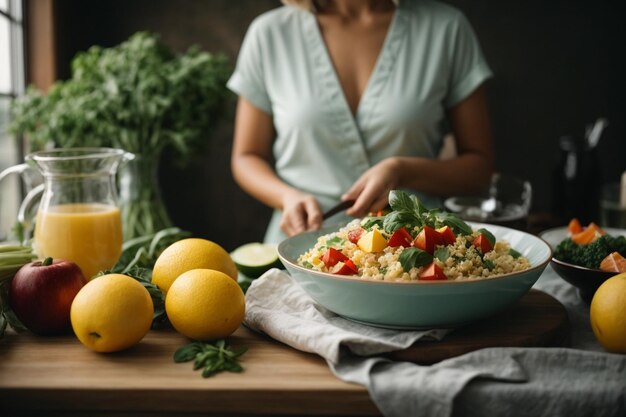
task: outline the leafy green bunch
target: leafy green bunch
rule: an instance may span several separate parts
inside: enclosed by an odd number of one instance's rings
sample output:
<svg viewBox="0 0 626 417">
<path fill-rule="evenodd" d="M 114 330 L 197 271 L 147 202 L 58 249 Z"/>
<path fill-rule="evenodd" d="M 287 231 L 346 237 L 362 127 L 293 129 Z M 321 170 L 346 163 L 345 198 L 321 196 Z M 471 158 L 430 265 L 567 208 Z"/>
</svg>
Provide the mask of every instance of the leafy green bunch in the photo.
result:
<svg viewBox="0 0 626 417">
<path fill-rule="evenodd" d="M 158 156 L 165 146 L 173 146 L 182 162 L 206 145 L 206 135 L 216 123 L 228 93 L 225 85 L 232 69 L 224 55 L 203 52 L 195 45 L 182 54 L 176 54 L 161 44 L 157 35 L 140 31 L 118 46 L 107 48 L 96 46 L 76 55 L 72 62 L 72 78 L 66 81 L 58 81 L 45 94 L 31 86 L 24 95 L 12 101 L 9 131 L 15 134 L 27 134 L 33 149 L 40 149 L 51 141 L 55 147 L 106 146 L 120 148 L 147 157 Z"/>
</svg>

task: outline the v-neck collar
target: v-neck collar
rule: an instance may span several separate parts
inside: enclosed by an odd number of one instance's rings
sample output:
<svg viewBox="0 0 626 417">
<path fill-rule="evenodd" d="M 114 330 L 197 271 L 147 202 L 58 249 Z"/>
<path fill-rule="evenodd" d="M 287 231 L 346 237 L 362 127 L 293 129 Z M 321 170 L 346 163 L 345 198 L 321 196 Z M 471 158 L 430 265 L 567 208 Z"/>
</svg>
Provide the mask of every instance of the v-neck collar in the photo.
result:
<svg viewBox="0 0 626 417">
<path fill-rule="evenodd" d="M 317 75 L 321 76 L 324 88 L 329 91 L 327 95 L 336 103 L 341 103 L 341 113 L 347 112 L 350 119 L 358 125 L 360 121 L 368 119 L 373 105 L 391 71 L 396 56 L 399 48 L 399 41 L 403 32 L 404 23 L 402 8 L 400 4 L 394 12 L 381 49 L 376 60 L 375 65 L 357 105 L 355 113 L 352 112 L 347 99 L 319 26 L 314 14 L 308 13 L 306 31 L 308 43 L 315 67 Z"/>
</svg>

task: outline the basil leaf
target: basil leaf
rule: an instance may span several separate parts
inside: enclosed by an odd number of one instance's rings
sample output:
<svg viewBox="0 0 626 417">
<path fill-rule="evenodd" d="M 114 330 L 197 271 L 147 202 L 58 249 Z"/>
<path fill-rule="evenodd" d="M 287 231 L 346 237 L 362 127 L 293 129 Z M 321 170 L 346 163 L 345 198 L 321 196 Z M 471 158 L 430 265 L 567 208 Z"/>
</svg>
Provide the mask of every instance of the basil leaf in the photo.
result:
<svg viewBox="0 0 626 417">
<path fill-rule="evenodd" d="M 202 351 L 202 346 L 195 342 L 184 346 L 176 350 L 174 354 L 174 361 L 178 363 L 182 362 L 186 362 L 195 359 L 196 355 Z"/>
<path fill-rule="evenodd" d="M 385 216 L 383 223 L 383 227 L 386 232 L 391 233 L 405 226 L 408 230 L 412 229 L 416 225 L 421 225 L 422 222 L 420 220 L 413 212 L 401 211 L 394 211 Z"/>
<path fill-rule="evenodd" d="M 440 246 L 435 249 L 434 253 L 434 257 L 441 261 L 441 262 L 445 262 L 449 257 L 450 255 L 449 250 L 448 248 L 444 246 Z"/>
<path fill-rule="evenodd" d="M 403 250 L 399 256 L 399 260 L 405 272 L 409 272 L 411 268 L 425 265 L 431 263 L 433 259 L 432 255 L 418 248 L 411 247 Z"/>
<path fill-rule="evenodd" d="M 411 196 L 407 193 L 403 191 L 399 190 L 392 190 L 389 194 L 389 204 L 393 211 L 409 211 L 418 210 L 415 204 L 415 200 L 411 199 Z"/>
<path fill-rule="evenodd" d="M 238 362 L 238 358 L 247 351 L 247 347 L 232 348 L 226 345 L 226 341 L 223 338 L 213 343 L 194 342 L 180 348 L 174 353 L 174 362 L 184 362 L 194 360 L 193 370 L 197 370 L 203 367 L 202 376 L 206 378 L 223 371 L 238 372 L 244 370 Z"/>
<path fill-rule="evenodd" d="M 231 348 L 231 352 L 233 353 L 233 359 L 236 358 L 237 358 L 247 352 L 248 348 L 246 347 L 241 347 L 237 348 Z"/>
<path fill-rule="evenodd" d="M 225 364 L 225 369 L 229 371 L 230 372 L 238 373 L 243 371 L 243 369 L 241 365 L 239 363 L 230 361 Z"/>
<path fill-rule="evenodd" d="M 487 238 L 487 240 L 492 244 L 490 245 L 494 246 L 496 242 L 496 238 L 495 237 L 492 233 L 487 230 L 483 228 L 479 228 L 481 229 L 478 229 L 478 232 Z"/>
<path fill-rule="evenodd" d="M 510 247 L 508 253 L 515 259 L 517 259 L 522 256 L 522 254 L 514 249 Z"/>
<path fill-rule="evenodd" d="M 361 223 L 361 227 L 367 231 L 370 231 L 377 224 L 379 228 L 383 228 L 383 224 L 384 220 L 387 217 L 369 217 L 364 219 Z"/>
<path fill-rule="evenodd" d="M 452 213 L 444 212 L 439 215 L 439 220 L 445 225 L 449 226 L 455 233 L 455 235 L 468 235 L 472 234 L 472 228 L 466 223 L 461 219 Z"/>
</svg>

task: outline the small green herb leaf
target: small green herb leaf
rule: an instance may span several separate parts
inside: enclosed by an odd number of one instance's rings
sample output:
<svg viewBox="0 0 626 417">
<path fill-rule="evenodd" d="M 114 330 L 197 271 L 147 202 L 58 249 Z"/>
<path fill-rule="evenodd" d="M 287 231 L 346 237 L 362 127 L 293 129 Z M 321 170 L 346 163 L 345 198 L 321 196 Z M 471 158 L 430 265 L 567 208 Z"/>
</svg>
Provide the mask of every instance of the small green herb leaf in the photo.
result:
<svg viewBox="0 0 626 417">
<path fill-rule="evenodd" d="M 517 259 L 522 256 L 522 254 L 514 249 L 513 248 L 509 248 L 509 254 L 515 259 Z"/>
<path fill-rule="evenodd" d="M 178 363 L 190 361 L 195 359 L 196 355 L 202 351 L 202 346 L 199 342 L 194 342 L 180 348 L 175 351 L 174 356 L 174 361 Z"/>
<path fill-rule="evenodd" d="M 483 259 L 483 263 L 484 267 L 490 270 L 490 271 L 494 269 L 495 268 L 495 264 L 490 260 L 486 259 Z"/>
<path fill-rule="evenodd" d="M 337 236 L 334 237 L 327 240 L 325 245 L 326 247 L 341 248 L 345 240 Z"/>
<path fill-rule="evenodd" d="M 431 263 L 433 258 L 429 253 L 422 250 L 414 247 L 410 247 L 403 250 L 399 257 L 399 260 L 405 272 L 409 272 L 412 267 L 419 267 Z"/>
<path fill-rule="evenodd" d="M 202 369 L 202 376 L 206 378 L 223 371 L 238 372 L 244 371 L 237 359 L 247 351 L 246 347 L 231 348 L 227 345 L 225 340 L 221 339 L 212 343 L 206 342 L 194 342 L 180 348 L 174 353 L 174 361 L 178 363 L 183 362 L 194 361 L 193 370 Z"/>
<path fill-rule="evenodd" d="M 449 250 L 448 248 L 444 246 L 440 246 L 435 249 L 434 253 L 434 257 L 441 261 L 441 262 L 445 262 L 449 257 L 450 255 Z"/>
<path fill-rule="evenodd" d="M 368 231 L 370 231 L 376 224 L 379 228 L 383 228 L 383 224 L 384 220 L 387 217 L 365 217 L 361 223 L 361 227 Z"/>
</svg>

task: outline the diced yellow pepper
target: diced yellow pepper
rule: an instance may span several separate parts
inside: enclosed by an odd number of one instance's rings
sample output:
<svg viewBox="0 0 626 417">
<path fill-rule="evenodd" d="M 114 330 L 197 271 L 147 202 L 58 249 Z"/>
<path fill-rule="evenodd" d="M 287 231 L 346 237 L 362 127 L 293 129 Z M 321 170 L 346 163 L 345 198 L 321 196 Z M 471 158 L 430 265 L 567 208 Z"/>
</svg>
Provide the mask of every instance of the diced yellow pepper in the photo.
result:
<svg viewBox="0 0 626 417">
<path fill-rule="evenodd" d="M 377 252 L 383 251 L 387 245 L 387 241 L 377 229 L 373 229 L 366 233 L 358 240 L 357 245 L 361 250 L 368 253 Z"/>
</svg>

